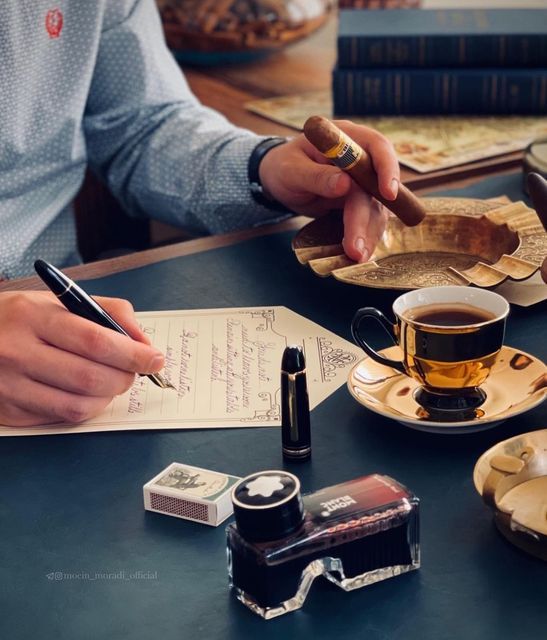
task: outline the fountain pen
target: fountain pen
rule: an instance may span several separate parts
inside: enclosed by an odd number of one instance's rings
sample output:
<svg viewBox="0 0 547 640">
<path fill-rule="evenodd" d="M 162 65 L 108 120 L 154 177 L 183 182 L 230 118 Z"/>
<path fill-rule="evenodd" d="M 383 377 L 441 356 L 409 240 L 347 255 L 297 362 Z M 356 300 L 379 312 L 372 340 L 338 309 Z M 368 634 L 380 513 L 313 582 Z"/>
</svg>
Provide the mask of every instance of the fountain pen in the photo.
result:
<svg viewBox="0 0 547 640">
<path fill-rule="evenodd" d="M 87 293 L 67 276 L 54 266 L 42 260 L 35 260 L 34 267 L 38 275 L 64 306 L 71 312 L 109 329 L 130 337 L 128 333 Z M 160 388 L 176 388 L 159 373 L 145 375 Z"/>
</svg>

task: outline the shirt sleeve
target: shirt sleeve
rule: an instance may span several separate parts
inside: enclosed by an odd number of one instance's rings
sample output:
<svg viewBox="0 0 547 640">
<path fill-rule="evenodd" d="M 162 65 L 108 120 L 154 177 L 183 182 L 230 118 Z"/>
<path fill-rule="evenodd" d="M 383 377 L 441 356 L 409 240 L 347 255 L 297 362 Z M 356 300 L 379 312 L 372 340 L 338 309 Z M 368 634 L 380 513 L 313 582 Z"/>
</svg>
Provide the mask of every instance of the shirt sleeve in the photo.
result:
<svg viewBox="0 0 547 640">
<path fill-rule="evenodd" d="M 231 124 L 220 114 L 202 105 L 191 92 L 177 64 L 166 47 L 160 18 L 154 0 L 135 0 L 121 18 L 104 24 L 84 117 L 84 127 L 90 166 L 102 176 L 127 211 L 134 215 L 152 217 L 200 233 L 222 233 L 273 221 L 285 216 L 257 204 L 250 195 L 246 165 L 253 149 L 263 138 Z"/>
</svg>

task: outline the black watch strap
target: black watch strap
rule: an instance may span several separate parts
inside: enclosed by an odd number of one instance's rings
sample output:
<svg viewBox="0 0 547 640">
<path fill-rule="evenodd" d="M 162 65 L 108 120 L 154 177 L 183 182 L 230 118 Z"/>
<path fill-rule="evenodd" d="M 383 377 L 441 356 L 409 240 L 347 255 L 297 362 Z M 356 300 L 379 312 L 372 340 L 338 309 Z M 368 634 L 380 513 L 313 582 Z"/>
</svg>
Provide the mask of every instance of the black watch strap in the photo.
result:
<svg viewBox="0 0 547 640">
<path fill-rule="evenodd" d="M 248 178 L 252 197 L 255 201 L 271 210 L 284 211 L 289 210 L 281 203 L 268 197 L 265 193 L 260 180 L 259 171 L 260 164 L 265 155 L 273 148 L 287 142 L 287 138 L 277 137 L 271 137 L 261 141 L 253 150 L 249 158 L 248 167 Z"/>
</svg>

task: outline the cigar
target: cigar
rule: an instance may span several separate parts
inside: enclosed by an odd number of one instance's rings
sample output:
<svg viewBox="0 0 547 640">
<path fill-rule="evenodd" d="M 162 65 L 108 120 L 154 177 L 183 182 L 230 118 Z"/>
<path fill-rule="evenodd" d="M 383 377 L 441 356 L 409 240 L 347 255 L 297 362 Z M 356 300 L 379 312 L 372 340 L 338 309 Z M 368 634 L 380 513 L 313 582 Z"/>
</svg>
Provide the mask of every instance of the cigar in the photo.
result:
<svg viewBox="0 0 547 640">
<path fill-rule="evenodd" d="M 342 131 L 331 121 L 321 116 L 311 116 L 305 123 L 303 128 L 304 134 L 308 141 L 337 166 L 348 173 L 362 189 L 374 197 L 394 213 L 407 226 L 414 226 L 418 224 L 424 219 L 426 212 L 421 202 L 408 188 L 400 184 L 396 200 L 388 200 L 381 195 L 378 188 L 378 179 L 370 157 L 358 144 Z"/>
</svg>

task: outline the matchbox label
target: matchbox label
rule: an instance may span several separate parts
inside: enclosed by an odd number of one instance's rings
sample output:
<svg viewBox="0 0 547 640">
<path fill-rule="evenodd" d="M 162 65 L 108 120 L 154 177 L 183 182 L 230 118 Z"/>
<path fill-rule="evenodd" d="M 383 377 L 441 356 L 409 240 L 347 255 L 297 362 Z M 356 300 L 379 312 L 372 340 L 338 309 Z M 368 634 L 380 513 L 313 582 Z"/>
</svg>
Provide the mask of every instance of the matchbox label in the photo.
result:
<svg viewBox="0 0 547 640">
<path fill-rule="evenodd" d="M 157 485 L 174 489 L 187 495 L 210 500 L 215 499 L 218 495 L 223 493 L 238 481 L 238 478 L 182 465 L 178 465 L 168 469 L 155 483 Z"/>
</svg>

